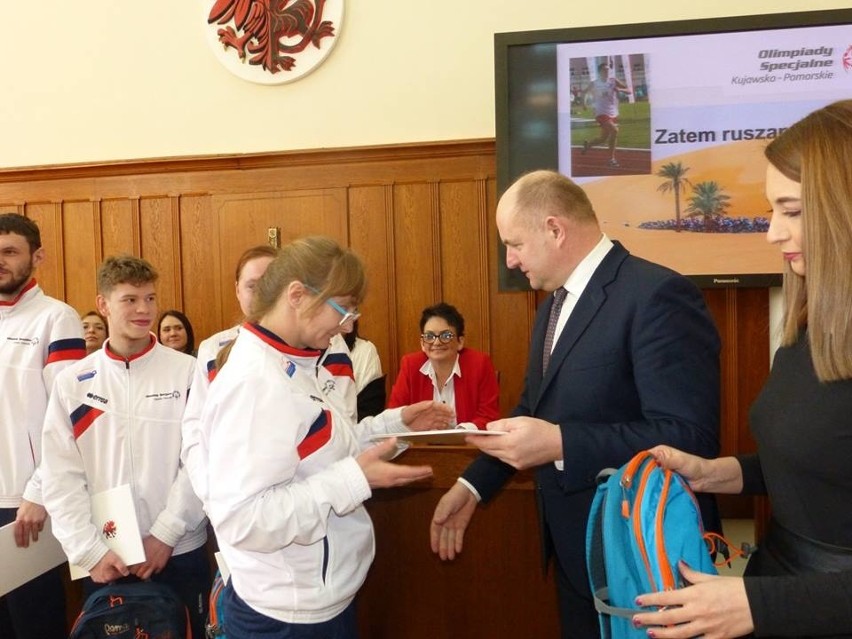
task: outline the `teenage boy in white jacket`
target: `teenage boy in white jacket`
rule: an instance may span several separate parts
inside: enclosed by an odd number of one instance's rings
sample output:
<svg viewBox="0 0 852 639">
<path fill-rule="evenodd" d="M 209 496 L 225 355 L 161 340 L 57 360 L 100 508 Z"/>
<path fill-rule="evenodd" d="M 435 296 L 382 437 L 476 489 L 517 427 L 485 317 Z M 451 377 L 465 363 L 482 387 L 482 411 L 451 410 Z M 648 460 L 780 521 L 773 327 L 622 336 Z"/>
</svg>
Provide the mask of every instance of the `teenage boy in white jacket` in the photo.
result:
<svg viewBox="0 0 852 639">
<path fill-rule="evenodd" d="M 97 585 L 124 578 L 160 581 L 171 586 L 189 608 L 194 636 L 203 636 L 211 571 L 205 553 L 206 523 L 201 506 L 179 461 L 181 442 L 180 426 L 196 359 L 159 344 L 150 330 L 157 316 L 155 289 L 156 272 L 150 264 L 139 258 L 122 256 L 108 258 L 98 271 L 98 311 L 107 318 L 110 336 L 102 348 L 59 374 L 49 402 L 44 429 L 43 475 L 45 504 L 54 522 L 54 531 L 70 561 L 90 571 L 91 578 L 83 588 L 91 592 Z M 103 541 L 91 518 L 91 495 L 125 484 L 130 484 L 146 557 L 143 563 L 127 566 Z"/>
</svg>

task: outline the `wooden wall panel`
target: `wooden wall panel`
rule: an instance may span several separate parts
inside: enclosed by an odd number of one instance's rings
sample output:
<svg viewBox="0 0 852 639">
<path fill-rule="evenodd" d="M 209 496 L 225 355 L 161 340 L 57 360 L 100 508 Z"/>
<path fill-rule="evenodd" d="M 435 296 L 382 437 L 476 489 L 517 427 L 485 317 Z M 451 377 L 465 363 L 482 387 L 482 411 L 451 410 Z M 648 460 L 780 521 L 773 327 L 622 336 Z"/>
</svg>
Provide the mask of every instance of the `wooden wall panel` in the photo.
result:
<svg viewBox="0 0 852 639">
<path fill-rule="evenodd" d="M 490 306 L 492 357 L 500 379 L 500 406 L 502 415 L 509 415 L 518 403 L 522 392 L 528 354 L 528 348 L 537 306 L 536 294 L 532 292 L 501 292 L 497 291 L 498 273 L 498 261 L 501 257 L 498 250 L 499 238 L 494 217 L 497 202 L 496 183 L 493 178 L 479 185 L 486 195 L 489 218 L 487 250 L 488 251 Z"/>
<path fill-rule="evenodd" d="M 440 189 L 440 213 L 442 289 L 443 300 L 457 307 L 465 319 L 465 344 L 473 348 L 491 353 L 489 317 L 489 304 L 487 252 L 482 250 L 487 244 L 487 216 L 484 203 L 479 202 L 485 195 L 478 188 L 477 182 L 463 182 L 443 182 Z"/>
<path fill-rule="evenodd" d="M 141 256 L 151 263 L 158 271 L 157 294 L 159 312 L 171 309 L 179 309 L 183 307 L 181 278 L 179 222 L 177 218 L 176 203 L 173 198 L 165 196 L 143 197 L 139 204 L 139 235 L 141 239 Z"/>
<path fill-rule="evenodd" d="M 72 202 L 66 201 L 62 207 L 65 281 L 65 300 L 82 314 L 94 309 L 97 291 L 96 282 L 96 273 L 99 262 L 97 256 L 100 234 L 100 229 L 96 227 L 98 208 L 97 203 L 92 201 Z"/>
<path fill-rule="evenodd" d="M 359 322 L 359 334 L 373 342 L 377 348 L 387 380 L 388 390 L 397 370 L 400 354 L 393 336 L 397 333 L 397 317 L 395 311 L 396 272 L 393 267 L 394 247 L 392 222 L 393 190 L 388 186 L 357 186 L 349 189 L 349 245 L 363 260 L 368 277 L 368 289 L 367 296 L 361 307 L 363 315 Z"/>
<path fill-rule="evenodd" d="M 50 202 L 30 202 L 26 206 L 16 207 L 4 207 L 5 211 L 23 214 L 34 220 L 39 227 L 42 245 L 46 257 L 35 274 L 40 287 L 49 295 L 64 299 L 66 294 L 64 260 L 64 243 L 61 204 Z"/>
<path fill-rule="evenodd" d="M 223 313 L 223 297 L 234 297 L 233 276 L 236 260 L 231 266 L 230 276 L 224 277 L 227 270 L 220 262 L 218 225 L 211 212 L 209 197 L 204 195 L 187 195 L 180 198 L 180 226 L 182 275 L 182 286 L 184 293 L 183 311 L 188 317 L 193 326 L 197 346 L 203 339 L 236 322 L 236 318 L 224 318 Z"/>
<path fill-rule="evenodd" d="M 720 438 L 722 455 L 751 452 L 757 448 L 749 430 L 748 411 L 769 373 L 768 346 L 768 289 L 732 289 L 708 289 L 704 291 L 705 300 L 719 330 L 722 342 L 721 360 L 722 384 Z M 719 496 L 720 506 L 728 517 L 751 517 L 755 502 L 751 497 L 735 496 Z"/>
<path fill-rule="evenodd" d="M 107 257 L 122 254 L 141 255 L 141 248 L 139 210 L 139 201 L 135 198 L 124 198 L 122 199 L 108 199 L 100 201 L 100 208 L 102 247 L 102 254 L 99 258 L 99 262 Z"/>
<path fill-rule="evenodd" d="M 419 321 L 422 309 L 441 300 L 442 288 L 440 263 L 436 256 L 440 254 L 440 220 L 437 208 L 438 202 L 438 191 L 436 183 L 424 184 L 397 184 L 394 188 L 394 222 L 396 301 L 396 312 L 398 323 L 396 339 L 399 356 L 419 349 Z"/>
</svg>

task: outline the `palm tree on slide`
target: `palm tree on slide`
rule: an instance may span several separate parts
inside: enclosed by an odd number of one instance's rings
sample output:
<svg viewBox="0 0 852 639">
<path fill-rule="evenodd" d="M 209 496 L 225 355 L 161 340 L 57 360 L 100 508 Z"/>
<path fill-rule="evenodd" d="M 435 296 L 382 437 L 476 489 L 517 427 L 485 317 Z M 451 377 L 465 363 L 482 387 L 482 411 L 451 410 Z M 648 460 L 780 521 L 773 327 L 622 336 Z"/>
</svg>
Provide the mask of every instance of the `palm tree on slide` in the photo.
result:
<svg viewBox="0 0 852 639">
<path fill-rule="evenodd" d="M 681 232 L 681 208 L 680 199 L 681 193 L 685 191 L 686 187 L 691 185 L 690 181 L 685 177 L 686 172 L 690 171 L 688 167 L 684 167 L 680 161 L 676 162 L 670 162 L 664 165 L 657 171 L 656 175 L 667 180 L 658 186 L 657 190 L 663 193 L 667 193 L 671 191 L 674 195 L 675 202 L 676 222 L 676 231 Z"/>
<path fill-rule="evenodd" d="M 691 215 L 699 215 L 703 216 L 704 226 L 704 230 L 708 232 L 708 220 L 726 214 L 726 210 L 730 205 L 730 196 L 724 193 L 722 189 L 716 181 L 705 181 L 697 184 L 693 187 L 693 193 L 689 199 L 689 205 L 686 211 Z"/>
</svg>

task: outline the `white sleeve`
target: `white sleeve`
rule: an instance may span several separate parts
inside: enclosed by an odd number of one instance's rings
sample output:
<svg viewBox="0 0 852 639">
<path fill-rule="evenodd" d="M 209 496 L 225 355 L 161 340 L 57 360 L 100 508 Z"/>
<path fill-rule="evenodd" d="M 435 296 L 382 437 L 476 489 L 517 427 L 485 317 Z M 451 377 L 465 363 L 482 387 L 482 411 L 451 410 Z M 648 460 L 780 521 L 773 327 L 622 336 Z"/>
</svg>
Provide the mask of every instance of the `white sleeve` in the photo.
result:
<svg viewBox="0 0 852 639">
<path fill-rule="evenodd" d="M 49 397 L 57 374 L 86 355 L 81 321 L 71 307 L 63 307 L 50 324 L 50 334 L 45 347 L 45 356 L 42 374 L 45 395 Z M 40 423 L 38 432 L 31 432 L 30 437 L 33 447 L 33 452 L 36 469 L 24 488 L 23 497 L 27 501 L 43 504 L 41 473 L 38 468 L 41 458 L 42 432 Z"/>
<path fill-rule="evenodd" d="M 44 504 L 52 520 L 52 530 L 71 563 L 79 565 L 90 571 L 108 551 L 92 521 L 90 496 L 88 492 L 84 464 L 76 445 L 69 410 L 64 401 L 60 377 L 51 395 L 46 412 L 43 436 L 43 456 L 41 470 L 43 481 Z"/>
<path fill-rule="evenodd" d="M 206 517 L 200 500 L 193 489 L 186 469 L 181 462 L 174 481 L 170 489 L 165 508 L 159 514 L 150 529 L 150 534 L 173 548 L 187 532 L 195 530 L 204 523 Z M 187 368 L 185 380 L 187 387 L 187 401 L 193 398 L 194 382 L 197 378 L 197 361 L 194 357 L 191 364 Z"/>
<path fill-rule="evenodd" d="M 328 443 L 313 454 L 329 457 L 329 464 L 322 466 L 320 458 L 313 458 L 303 450 L 300 457 L 299 447 L 312 427 L 334 418 L 333 412 L 306 395 L 296 392 L 280 377 L 266 378 L 261 374 L 233 379 L 215 389 L 203 411 L 202 421 L 209 434 L 209 493 L 208 512 L 219 539 L 232 546 L 255 552 L 273 552 L 294 543 L 311 544 L 325 536 L 331 512 L 342 515 L 352 511 L 372 495 L 368 483 L 356 460 L 351 456 L 356 450 L 350 434 L 341 429 L 333 436 L 336 450 L 328 450 L 333 445 Z M 297 479 L 296 472 L 312 465 L 320 464 L 316 472 Z"/>
<path fill-rule="evenodd" d="M 358 338 L 352 351 L 351 356 L 357 392 L 360 393 L 366 385 L 375 380 L 380 378 L 383 374 L 381 361 L 376 347 L 372 342 Z"/>
<path fill-rule="evenodd" d="M 193 382 L 182 421 L 182 438 L 181 461 L 194 491 L 203 503 L 207 497 L 206 474 L 206 437 L 201 428 L 201 415 L 208 393 L 209 386 L 206 363 L 200 356 L 201 352 L 194 368 Z"/>
</svg>

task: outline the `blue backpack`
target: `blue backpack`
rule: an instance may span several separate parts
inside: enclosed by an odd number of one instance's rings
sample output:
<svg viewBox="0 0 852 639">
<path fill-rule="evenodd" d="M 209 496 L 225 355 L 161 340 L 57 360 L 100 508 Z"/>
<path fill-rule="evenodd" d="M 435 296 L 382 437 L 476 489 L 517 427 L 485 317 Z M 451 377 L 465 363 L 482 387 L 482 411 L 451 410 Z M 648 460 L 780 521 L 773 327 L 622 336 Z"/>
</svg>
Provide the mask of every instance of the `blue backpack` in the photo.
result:
<svg viewBox="0 0 852 639">
<path fill-rule="evenodd" d="M 640 609 L 635 607 L 635 598 L 640 594 L 683 587 L 677 564 L 681 559 L 692 568 L 705 573 L 717 574 L 705 536 L 699 507 L 692 491 L 679 475 L 659 467 L 649 452 L 643 451 L 618 470 L 604 471 L 601 476 L 610 475 L 598 487 L 593 502 L 587 527 L 586 552 L 591 587 L 599 617 L 602 638 L 647 638 L 646 629 L 634 629 L 631 619 Z"/>
<path fill-rule="evenodd" d="M 217 570 L 213 581 L 209 598 L 209 607 L 206 631 L 208 639 L 227 639 L 224 620 L 224 593 L 225 583 L 219 570 Z"/>
<path fill-rule="evenodd" d="M 152 582 L 133 583 L 108 585 L 97 590 L 88 597 L 69 635 L 69 639 L 192 639 L 188 610 L 172 589 L 163 584 Z"/>
</svg>

